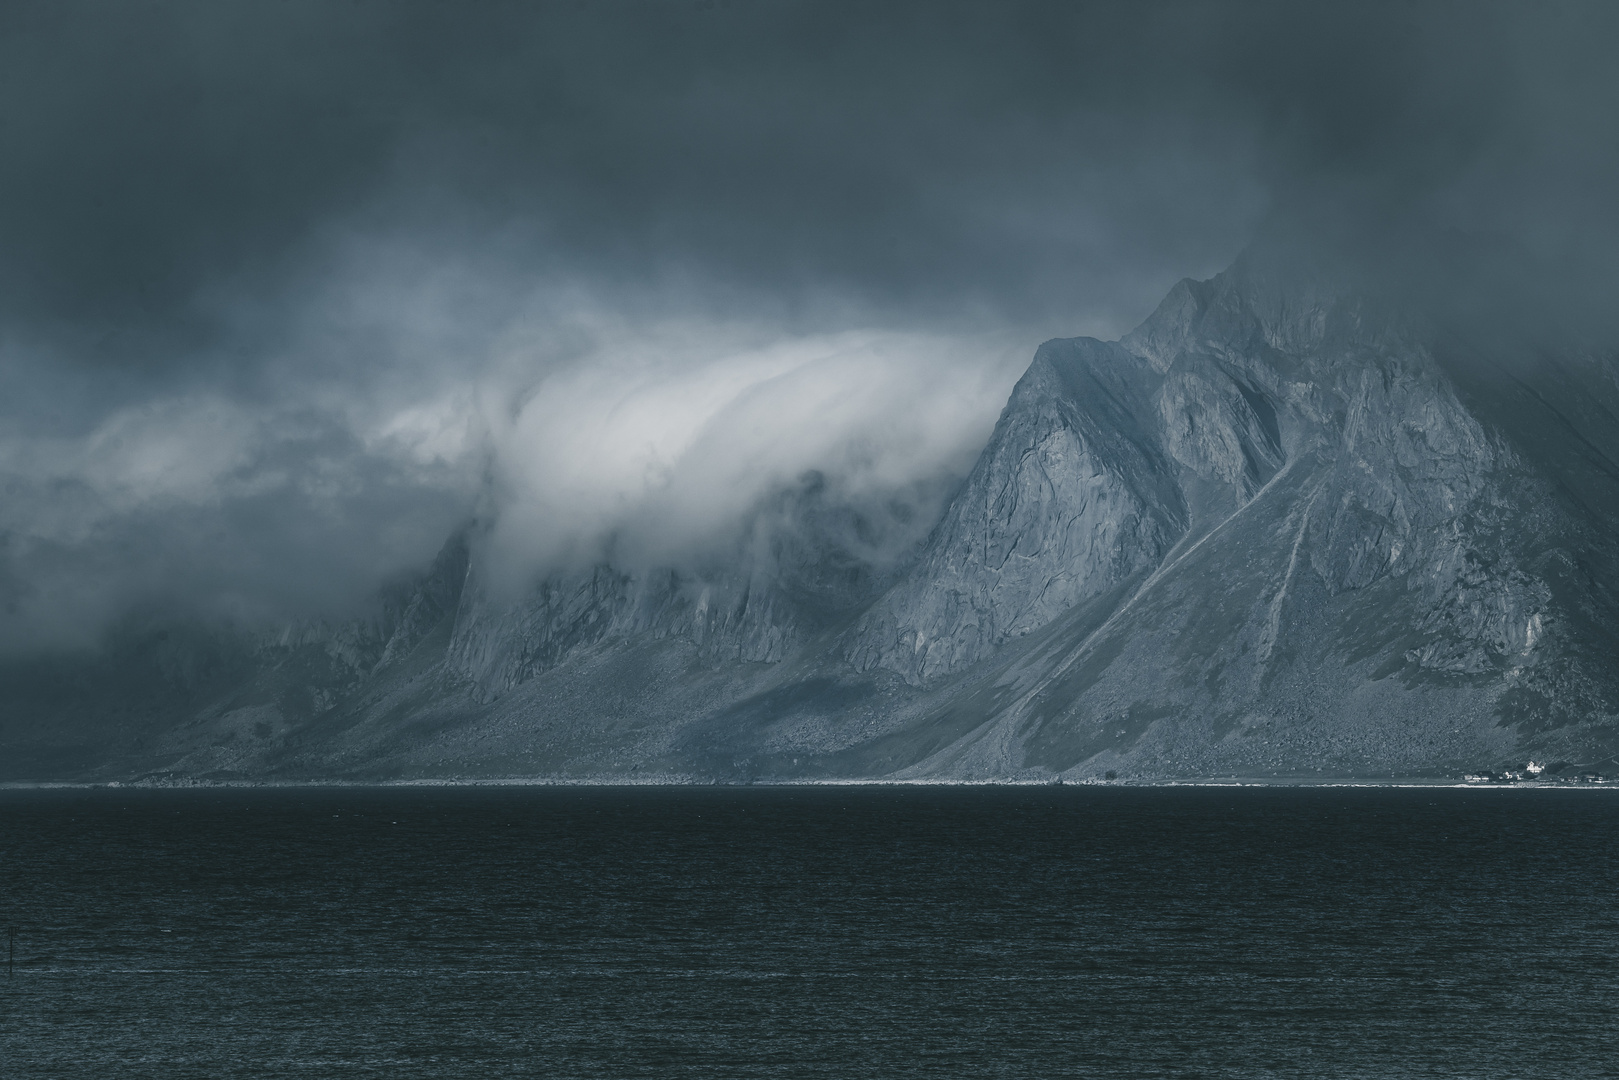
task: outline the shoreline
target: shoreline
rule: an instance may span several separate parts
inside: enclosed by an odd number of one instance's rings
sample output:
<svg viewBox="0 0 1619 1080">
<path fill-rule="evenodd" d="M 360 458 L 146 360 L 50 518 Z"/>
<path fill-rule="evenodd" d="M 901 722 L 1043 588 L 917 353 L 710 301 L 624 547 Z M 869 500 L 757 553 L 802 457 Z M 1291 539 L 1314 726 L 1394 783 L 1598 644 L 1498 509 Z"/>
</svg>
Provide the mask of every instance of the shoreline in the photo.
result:
<svg viewBox="0 0 1619 1080">
<path fill-rule="evenodd" d="M 672 777 L 640 779 L 582 779 L 547 777 L 479 778 L 386 780 L 286 780 L 202 779 L 174 781 L 0 781 L 0 792 L 61 790 L 78 791 L 339 790 L 546 788 L 604 789 L 629 788 L 710 789 L 863 787 L 867 788 L 1044 788 L 1085 790 L 1203 788 L 1370 789 L 1568 791 L 1619 791 L 1619 783 L 1536 781 L 1480 783 L 1438 778 L 1296 778 L 1242 777 L 1093 781 L 909 779 L 854 779 L 722 781 Z"/>
</svg>

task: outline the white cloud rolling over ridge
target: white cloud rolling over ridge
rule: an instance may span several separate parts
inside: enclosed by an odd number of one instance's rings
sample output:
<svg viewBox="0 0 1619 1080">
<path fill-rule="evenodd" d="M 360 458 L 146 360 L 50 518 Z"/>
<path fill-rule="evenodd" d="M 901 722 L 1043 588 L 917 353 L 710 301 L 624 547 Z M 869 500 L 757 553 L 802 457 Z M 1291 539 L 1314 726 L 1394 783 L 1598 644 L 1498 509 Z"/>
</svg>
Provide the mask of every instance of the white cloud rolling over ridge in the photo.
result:
<svg viewBox="0 0 1619 1080">
<path fill-rule="evenodd" d="M 371 367 L 375 385 L 310 377 L 307 357 L 284 360 L 307 377 L 282 380 L 278 399 L 234 399 L 215 392 L 182 392 L 116 408 L 86 433 L 12 433 L 0 442 L 0 533 L 5 539 L 0 647 L 10 651 L 86 645 L 130 607 L 176 604 L 182 613 L 252 626 L 316 614 L 336 617 L 360 610 L 380 580 L 424 564 L 457 524 L 475 512 L 485 519 L 490 582 L 516 595 L 546 573 L 574 571 L 607 558 L 629 570 L 689 566 L 727 550 L 760 500 L 814 472 L 841 498 L 854 502 L 899 498 L 968 469 L 1025 358 L 1023 342 L 885 330 L 783 335 L 780 328 L 716 319 L 661 320 L 585 298 L 577 288 L 534 302 L 508 325 L 470 335 L 428 329 L 408 313 L 422 295 L 415 286 L 384 306 L 370 287 L 359 319 L 420 330 L 410 361 Z M 482 352 L 421 356 L 421 339 L 480 341 Z M 302 343 L 311 354 L 334 347 L 317 339 Z M 331 328 L 327 310 L 308 333 Z M 352 317 L 336 341 L 355 337 Z"/>
<path fill-rule="evenodd" d="M 995 343 L 892 332 L 853 332 L 792 338 L 732 351 L 705 342 L 761 338 L 756 331 L 684 325 L 604 342 L 600 353 L 540 381 L 492 436 L 497 520 L 490 539 L 492 556 L 510 581 L 546 567 L 576 568 L 611 555 L 631 570 L 683 564 L 725 546 L 758 501 L 814 472 L 846 499 L 861 501 L 897 496 L 915 484 L 966 472 L 1021 366 L 1022 350 Z"/>
</svg>

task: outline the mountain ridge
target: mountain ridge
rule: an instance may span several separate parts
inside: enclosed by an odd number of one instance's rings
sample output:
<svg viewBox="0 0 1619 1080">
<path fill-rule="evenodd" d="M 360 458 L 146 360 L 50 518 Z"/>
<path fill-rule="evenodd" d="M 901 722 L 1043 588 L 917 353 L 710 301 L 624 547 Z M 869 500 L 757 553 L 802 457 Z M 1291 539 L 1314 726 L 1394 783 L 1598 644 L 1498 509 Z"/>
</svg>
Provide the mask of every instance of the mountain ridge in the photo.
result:
<svg viewBox="0 0 1619 1080">
<path fill-rule="evenodd" d="M 453 537 L 432 569 L 394 595 L 370 629 L 325 628 L 238 650 L 222 677 L 174 707 L 143 742 L 79 767 L 78 775 L 396 778 L 506 776 L 722 779 L 1170 779 L 1231 775 L 1443 775 L 1534 755 L 1592 762 L 1619 753 L 1619 464 L 1619 366 L 1610 354 L 1545 354 L 1469 336 L 1300 264 L 1252 250 L 1215 279 L 1178 282 L 1144 324 L 1117 342 L 1057 338 L 1040 346 L 979 457 L 926 532 L 884 562 L 871 554 L 916 531 L 839 502 L 813 474 L 763 505 L 732 553 L 706 567 L 631 569 L 606 564 L 548 577 L 515 601 L 486 587 L 477 525 Z M 38 721 L 30 745 L 49 743 L 49 723 Z M 0 740 L 27 745 L 13 722 Z"/>
</svg>

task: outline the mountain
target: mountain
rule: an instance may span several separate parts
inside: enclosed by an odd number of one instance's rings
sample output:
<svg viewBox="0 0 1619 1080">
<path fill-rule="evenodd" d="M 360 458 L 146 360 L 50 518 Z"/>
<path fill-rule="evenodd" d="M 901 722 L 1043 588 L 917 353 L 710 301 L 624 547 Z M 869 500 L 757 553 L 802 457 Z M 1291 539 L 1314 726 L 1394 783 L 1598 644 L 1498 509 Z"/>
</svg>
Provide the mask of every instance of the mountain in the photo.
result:
<svg viewBox="0 0 1619 1080">
<path fill-rule="evenodd" d="M 1591 764 L 1619 754 L 1619 366 L 1611 353 L 1515 340 L 1261 250 L 1209 281 L 1179 283 L 1144 325 L 1117 342 L 1065 338 L 1041 345 L 967 478 L 905 504 L 938 508 L 920 521 L 893 507 L 848 505 L 813 474 L 762 503 L 732 551 L 698 566 L 631 569 L 611 562 L 550 577 L 517 598 L 493 589 L 476 524 L 452 539 L 430 571 L 393 589 L 367 623 L 297 628 L 269 639 L 137 635 L 93 663 L 0 672 L 0 691 L 19 706 L 0 730 L 11 778 L 186 776 L 355 779 L 524 776 L 581 779 L 1048 779 L 1444 775 L 1538 758 Z"/>
</svg>

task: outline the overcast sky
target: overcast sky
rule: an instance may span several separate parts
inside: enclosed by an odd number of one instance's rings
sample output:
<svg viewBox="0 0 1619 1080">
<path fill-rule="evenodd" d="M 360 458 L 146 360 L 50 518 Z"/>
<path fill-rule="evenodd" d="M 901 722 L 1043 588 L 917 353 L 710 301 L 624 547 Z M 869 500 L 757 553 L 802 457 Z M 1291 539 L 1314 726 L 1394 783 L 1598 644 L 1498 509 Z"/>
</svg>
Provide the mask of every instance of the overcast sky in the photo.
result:
<svg viewBox="0 0 1619 1080">
<path fill-rule="evenodd" d="M 0 15 L 0 650 L 85 644 L 132 607 L 266 621 L 349 608 L 387 575 L 423 561 L 474 509 L 496 517 L 530 570 L 592 557 L 603 536 L 653 519 L 692 541 L 736 518 L 761 494 L 814 467 L 858 497 L 968 468 L 1022 366 L 1046 337 L 1127 332 L 1177 279 L 1220 271 L 1267 220 L 1369 232 L 1450 229 L 1492 237 L 1538 261 L 1537 281 L 1603 311 L 1619 277 L 1618 7 L 1609 4 L 831 3 L 155 3 L 10 0 Z"/>
</svg>

